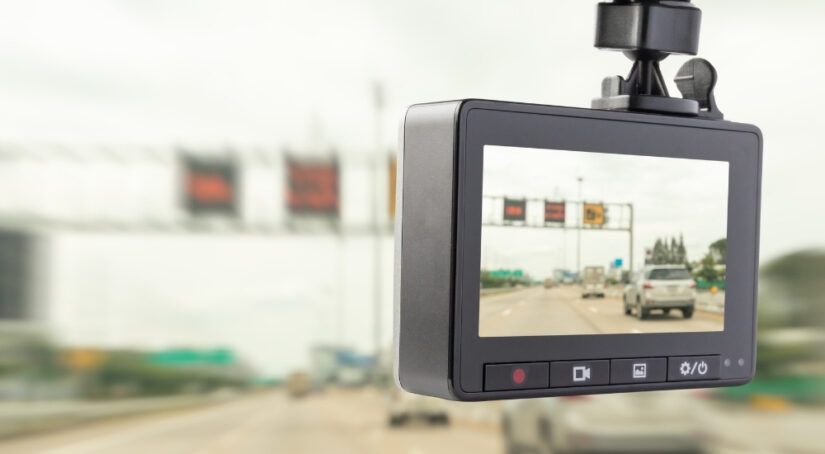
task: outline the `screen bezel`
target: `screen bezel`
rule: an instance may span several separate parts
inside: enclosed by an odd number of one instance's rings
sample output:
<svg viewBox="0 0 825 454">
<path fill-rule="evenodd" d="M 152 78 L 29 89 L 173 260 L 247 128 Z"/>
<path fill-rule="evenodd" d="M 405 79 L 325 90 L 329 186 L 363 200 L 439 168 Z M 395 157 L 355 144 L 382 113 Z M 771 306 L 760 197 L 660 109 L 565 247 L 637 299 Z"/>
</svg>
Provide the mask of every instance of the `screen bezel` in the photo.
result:
<svg viewBox="0 0 825 454">
<path fill-rule="evenodd" d="M 732 123 L 662 116 L 474 100 L 463 103 L 458 116 L 455 234 L 454 357 L 453 384 L 456 393 L 482 393 L 484 364 L 496 363 L 707 355 L 720 355 L 732 364 L 722 368 L 722 381 L 747 381 L 753 374 L 760 173 L 761 159 L 761 135 L 755 127 Z M 712 332 L 484 337 L 479 337 L 479 283 L 484 145 L 725 161 L 729 163 L 729 182 L 727 232 L 728 244 L 725 321 L 725 330 Z M 501 395 L 542 395 L 608 391 L 612 388 L 666 388 L 678 385 L 656 384 L 570 388 L 530 391 L 504 391 Z M 693 382 L 691 386 L 713 386 L 707 382 Z"/>
</svg>

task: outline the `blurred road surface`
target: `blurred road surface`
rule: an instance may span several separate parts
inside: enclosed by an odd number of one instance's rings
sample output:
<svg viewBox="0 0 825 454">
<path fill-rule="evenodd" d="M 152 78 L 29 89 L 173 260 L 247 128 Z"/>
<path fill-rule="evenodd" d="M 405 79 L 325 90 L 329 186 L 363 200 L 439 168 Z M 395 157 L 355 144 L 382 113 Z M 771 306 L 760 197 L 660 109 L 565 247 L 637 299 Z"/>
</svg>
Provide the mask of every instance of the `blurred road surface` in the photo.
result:
<svg viewBox="0 0 825 454">
<path fill-rule="evenodd" d="M 536 287 L 482 297 L 480 307 L 480 336 L 491 336 L 569 335 L 599 333 L 644 333 L 710 331 L 721 331 L 724 327 L 723 315 L 696 310 L 692 319 L 683 319 L 680 311 L 674 310 L 668 316 L 658 312 L 651 313 L 647 320 L 639 320 L 634 316 L 624 315 L 621 291 L 617 289 L 608 290 L 605 298 L 582 299 L 579 286 L 565 285 L 547 289 Z"/>
<path fill-rule="evenodd" d="M 0 453 L 31 454 L 89 454 L 96 453 L 143 454 L 314 453 L 364 454 L 377 453 L 428 454 L 469 452 L 483 454 L 504 452 L 501 436 L 496 427 L 456 423 L 447 428 L 431 427 L 387 428 L 386 400 L 383 394 L 372 391 L 333 391 L 294 400 L 279 392 L 253 395 L 233 402 L 192 410 L 172 412 L 99 423 L 69 430 L 0 442 Z"/>
</svg>

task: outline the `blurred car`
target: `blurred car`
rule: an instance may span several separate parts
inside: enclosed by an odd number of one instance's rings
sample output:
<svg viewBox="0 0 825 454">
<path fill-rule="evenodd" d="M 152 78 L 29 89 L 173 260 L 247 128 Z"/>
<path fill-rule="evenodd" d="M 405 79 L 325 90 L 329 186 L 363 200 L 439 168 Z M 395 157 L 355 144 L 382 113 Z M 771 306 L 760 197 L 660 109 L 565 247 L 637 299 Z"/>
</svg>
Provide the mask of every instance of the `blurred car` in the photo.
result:
<svg viewBox="0 0 825 454">
<path fill-rule="evenodd" d="M 605 295 L 605 276 L 604 267 L 596 266 L 589 266 L 584 268 L 582 283 L 582 298 L 588 298 L 592 296 L 603 298 Z"/>
<path fill-rule="evenodd" d="M 689 395 L 679 391 L 615 394 L 593 396 L 576 396 L 510 401 L 505 404 L 502 423 L 508 454 L 531 453 L 644 453 L 648 452 L 665 453 L 702 453 L 705 438 L 697 416 L 690 409 Z"/>
<path fill-rule="evenodd" d="M 694 311 L 696 295 L 696 284 L 687 268 L 681 265 L 655 265 L 645 267 L 631 282 L 625 289 L 623 296 L 625 314 L 630 315 L 634 313 L 640 319 L 646 319 L 652 310 L 661 310 L 667 316 L 673 308 L 681 311 L 684 318 L 691 318 Z"/>
<path fill-rule="evenodd" d="M 545 289 L 549 289 L 553 287 L 553 280 L 549 278 L 548 278 L 543 281 L 543 286 Z"/>
<path fill-rule="evenodd" d="M 311 389 L 311 382 L 309 374 L 304 371 L 296 371 L 291 373 L 290 373 L 286 380 L 286 386 L 288 395 L 293 398 L 298 398 L 303 397 L 310 393 Z"/>
<path fill-rule="evenodd" d="M 365 386 L 369 380 L 369 373 L 366 367 L 340 366 L 335 376 L 336 384 L 341 387 L 347 387 L 351 388 Z"/>
<path fill-rule="evenodd" d="M 391 391 L 388 422 L 391 427 L 399 427 L 416 421 L 434 425 L 449 425 L 449 417 L 443 401 L 432 397 L 418 395 L 406 392 L 394 385 Z"/>
</svg>

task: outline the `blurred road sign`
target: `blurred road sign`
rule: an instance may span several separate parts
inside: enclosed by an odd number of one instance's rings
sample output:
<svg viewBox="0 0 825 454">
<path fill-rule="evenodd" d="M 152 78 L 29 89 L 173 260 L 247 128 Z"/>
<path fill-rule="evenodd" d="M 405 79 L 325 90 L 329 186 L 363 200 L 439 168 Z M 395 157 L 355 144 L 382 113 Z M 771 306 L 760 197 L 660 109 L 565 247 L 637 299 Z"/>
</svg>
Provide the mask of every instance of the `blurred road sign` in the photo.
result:
<svg viewBox="0 0 825 454">
<path fill-rule="evenodd" d="M 69 349 L 62 352 L 62 361 L 70 370 L 77 371 L 83 371 L 97 369 L 105 361 L 105 353 L 99 350 L 91 349 L 79 349 Z"/>
<path fill-rule="evenodd" d="M 603 226 L 605 223 L 605 208 L 603 204 L 591 204 L 585 203 L 583 207 L 583 222 L 585 225 L 598 226 Z"/>
<path fill-rule="evenodd" d="M 237 214 L 237 170 L 234 162 L 227 158 L 210 158 L 191 156 L 184 156 L 183 161 L 185 205 L 189 213 L 194 216 L 205 215 L 224 215 L 233 216 Z"/>
<path fill-rule="evenodd" d="M 154 352 L 149 354 L 149 361 L 155 365 L 176 366 L 203 365 L 229 365 L 235 363 L 235 354 L 230 350 L 222 349 L 208 350 L 174 349 L 164 351 Z"/>
<path fill-rule="evenodd" d="M 613 264 L 614 268 L 621 268 L 623 265 L 623 260 L 620 258 L 616 258 Z"/>
<path fill-rule="evenodd" d="M 565 221 L 565 202 L 555 202 L 545 201 L 545 208 L 544 219 L 545 223 L 559 223 L 563 224 Z"/>
<path fill-rule="evenodd" d="M 389 167 L 389 178 L 388 199 L 388 203 L 389 215 L 391 221 L 395 218 L 396 201 L 396 192 L 397 170 L 397 161 L 395 156 L 390 158 Z"/>
<path fill-rule="evenodd" d="M 506 221 L 526 221 L 526 200 L 504 199 L 504 212 L 503 219 Z"/>
<path fill-rule="evenodd" d="M 340 202 L 339 195 L 339 165 L 335 158 L 325 161 L 302 161 L 294 159 L 287 159 L 287 171 L 288 175 L 287 200 L 288 209 L 292 214 L 305 215 L 316 215 L 334 218 L 338 218 Z"/>
<path fill-rule="evenodd" d="M 493 277 L 505 278 L 512 277 L 523 277 L 523 270 L 519 269 L 513 270 L 500 269 L 498 270 L 494 270 L 489 273 Z"/>
</svg>

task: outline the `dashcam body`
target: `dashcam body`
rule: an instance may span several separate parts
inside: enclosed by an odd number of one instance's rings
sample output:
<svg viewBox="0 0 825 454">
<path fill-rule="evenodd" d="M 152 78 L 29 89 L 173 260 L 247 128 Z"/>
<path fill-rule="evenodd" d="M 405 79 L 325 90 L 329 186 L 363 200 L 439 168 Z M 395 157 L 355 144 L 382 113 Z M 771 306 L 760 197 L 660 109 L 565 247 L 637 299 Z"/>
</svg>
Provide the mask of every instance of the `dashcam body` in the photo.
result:
<svg viewBox="0 0 825 454">
<path fill-rule="evenodd" d="M 476 100 L 411 105 L 403 120 L 399 147 L 395 263 L 395 377 L 406 391 L 449 399 L 466 401 L 740 385 L 750 381 L 754 375 L 762 139 L 756 126 L 701 118 Z M 670 258 L 660 258 L 662 236 Z M 727 244 L 719 256 L 720 237 Z"/>
</svg>

